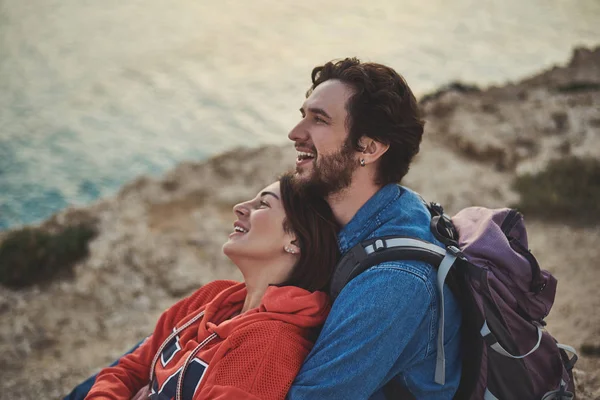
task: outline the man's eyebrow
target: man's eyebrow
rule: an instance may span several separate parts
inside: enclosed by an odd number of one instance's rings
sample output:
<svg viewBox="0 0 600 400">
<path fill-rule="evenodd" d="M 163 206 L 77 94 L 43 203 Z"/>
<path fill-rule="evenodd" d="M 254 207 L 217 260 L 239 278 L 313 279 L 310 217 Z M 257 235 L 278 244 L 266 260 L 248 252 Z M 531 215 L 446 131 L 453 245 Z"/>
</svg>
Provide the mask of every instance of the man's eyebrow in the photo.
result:
<svg viewBox="0 0 600 400">
<path fill-rule="evenodd" d="M 260 197 L 263 197 L 267 195 L 270 195 L 274 197 L 278 200 L 280 200 L 280 199 L 277 195 L 272 192 L 266 191 L 260 193 Z"/>
<path fill-rule="evenodd" d="M 321 115 L 329 119 L 331 119 L 331 116 L 323 109 L 322 108 L 310 107 L 308 110 L 313 113 L 316 114 Z"/>
</svg>

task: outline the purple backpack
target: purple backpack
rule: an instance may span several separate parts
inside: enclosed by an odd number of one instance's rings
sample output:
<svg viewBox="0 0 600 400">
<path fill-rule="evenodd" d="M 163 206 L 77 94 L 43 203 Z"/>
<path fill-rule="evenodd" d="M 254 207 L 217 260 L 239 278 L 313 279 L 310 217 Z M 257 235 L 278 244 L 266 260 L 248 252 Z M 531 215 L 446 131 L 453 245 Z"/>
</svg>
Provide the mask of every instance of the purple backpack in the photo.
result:
<svg viewBox="0 0 600 400">
<path fill-rule="evenodd" d="M 366 240 L 347 252 L 337 266 L 332 279 L 330 292 L 333 301 L 347 283 L 369 267 L 386 261 L 401 260 L 425 261 L 437 268 L 437 284 L 441 302 L 438 330 L 437 358 L 435 382 L 443 385 L 445 380 L 444 331 L 443 284 L 448 284 L 460 305 L 463 315 L 461 330 L 463 354 L 461 381 L 455 399 L 524 399 L 563 400 L 575 398 L 574 384 L 571 371 L 577 359 L 575 351 L 572 347 L 560 344 L 544 329 L 545 321 L 554 301 L 557 281 L 549 272 L 541 270 L 535 258 L 528 249 L 527 235 L 521 213 L 510 209 L 492 210 L 480 207 L 465 208 L 450 220 L 439 204 L 432 203 L 427 206 L 432 215 L 431 228 L 437 239 L 444 243 L 445 248 L 416 238 L 388 236 Z M 393 380 L 384 389 L 387 398 L 415 398 Z M 568 359 L 566 351 L 575 355 Z"/>
</svg>

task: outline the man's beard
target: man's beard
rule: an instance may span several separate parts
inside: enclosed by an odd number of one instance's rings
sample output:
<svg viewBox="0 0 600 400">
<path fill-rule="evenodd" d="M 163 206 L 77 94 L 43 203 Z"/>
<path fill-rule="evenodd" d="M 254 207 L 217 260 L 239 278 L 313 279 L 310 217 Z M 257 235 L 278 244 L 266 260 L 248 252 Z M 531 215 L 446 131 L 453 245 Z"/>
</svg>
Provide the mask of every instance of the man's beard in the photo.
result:
<svg viewBox="0 0 600 400">
<path fill-rule="evenodd" d="M 353 172 L 358 168 L 358 164 L 354 158 L 354 150 L 349 143 L 346 142 L 339 151 L 333 154 L 321 156 L 314 160 L 310 177 L 304 178 L 300 177 L 301 171 L 297 168 L 296 184 L 308 194 L 324 198 L 330 195 L 335 194 L 350 186 L 352 180 Z"/>
</svg>

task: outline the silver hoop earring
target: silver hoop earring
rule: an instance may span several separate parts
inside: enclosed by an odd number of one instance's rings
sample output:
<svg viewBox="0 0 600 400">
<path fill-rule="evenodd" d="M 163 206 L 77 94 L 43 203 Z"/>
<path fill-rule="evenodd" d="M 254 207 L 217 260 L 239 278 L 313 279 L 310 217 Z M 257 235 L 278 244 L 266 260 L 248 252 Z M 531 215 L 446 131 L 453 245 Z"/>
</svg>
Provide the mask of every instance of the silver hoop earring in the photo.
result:
<svg viewBox="0 0 600 400">
<path fill-rule="evenodd" d="M 366 164 L 364 159 L 363 159 L 360 160 L 360 164 L 363 168 Z"/>
</svg>

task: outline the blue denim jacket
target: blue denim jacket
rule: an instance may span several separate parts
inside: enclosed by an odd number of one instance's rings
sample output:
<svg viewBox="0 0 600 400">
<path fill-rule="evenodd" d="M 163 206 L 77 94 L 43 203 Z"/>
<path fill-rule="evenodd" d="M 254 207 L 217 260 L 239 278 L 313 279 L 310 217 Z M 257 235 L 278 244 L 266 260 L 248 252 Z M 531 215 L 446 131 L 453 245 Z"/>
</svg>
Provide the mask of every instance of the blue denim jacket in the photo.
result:
<svg viewBox="0 0 600 400">
<path fill-rule="evenodd" d="M 426 263 L 399 261 L 379 264 L 362 273 L 344 288 L 335 302 L 318 340 L 307 358 L 288 395 L 290 400 L 313 399 L 383 399 L 382 386 L 391 379 L 397 379 L 418 399 L 451 399 L 457 388 L 461 372 L 459 331 L 461 316 L 457 303 L 447 287 L 445 287 L 445 331 L 446 385 L 435 384 L 436 346 L 439 304 L 436 288 L 436 270 Z M 342 254 L 361 241 L 378 236 L 395 235 L 415 237 L 439 244 L 430 231 L 430 214 L 415 193 L 401 186 L 391 184 L 384 187 L 369 200 L 340 232 L 339 243 Z"/>
</svg>

